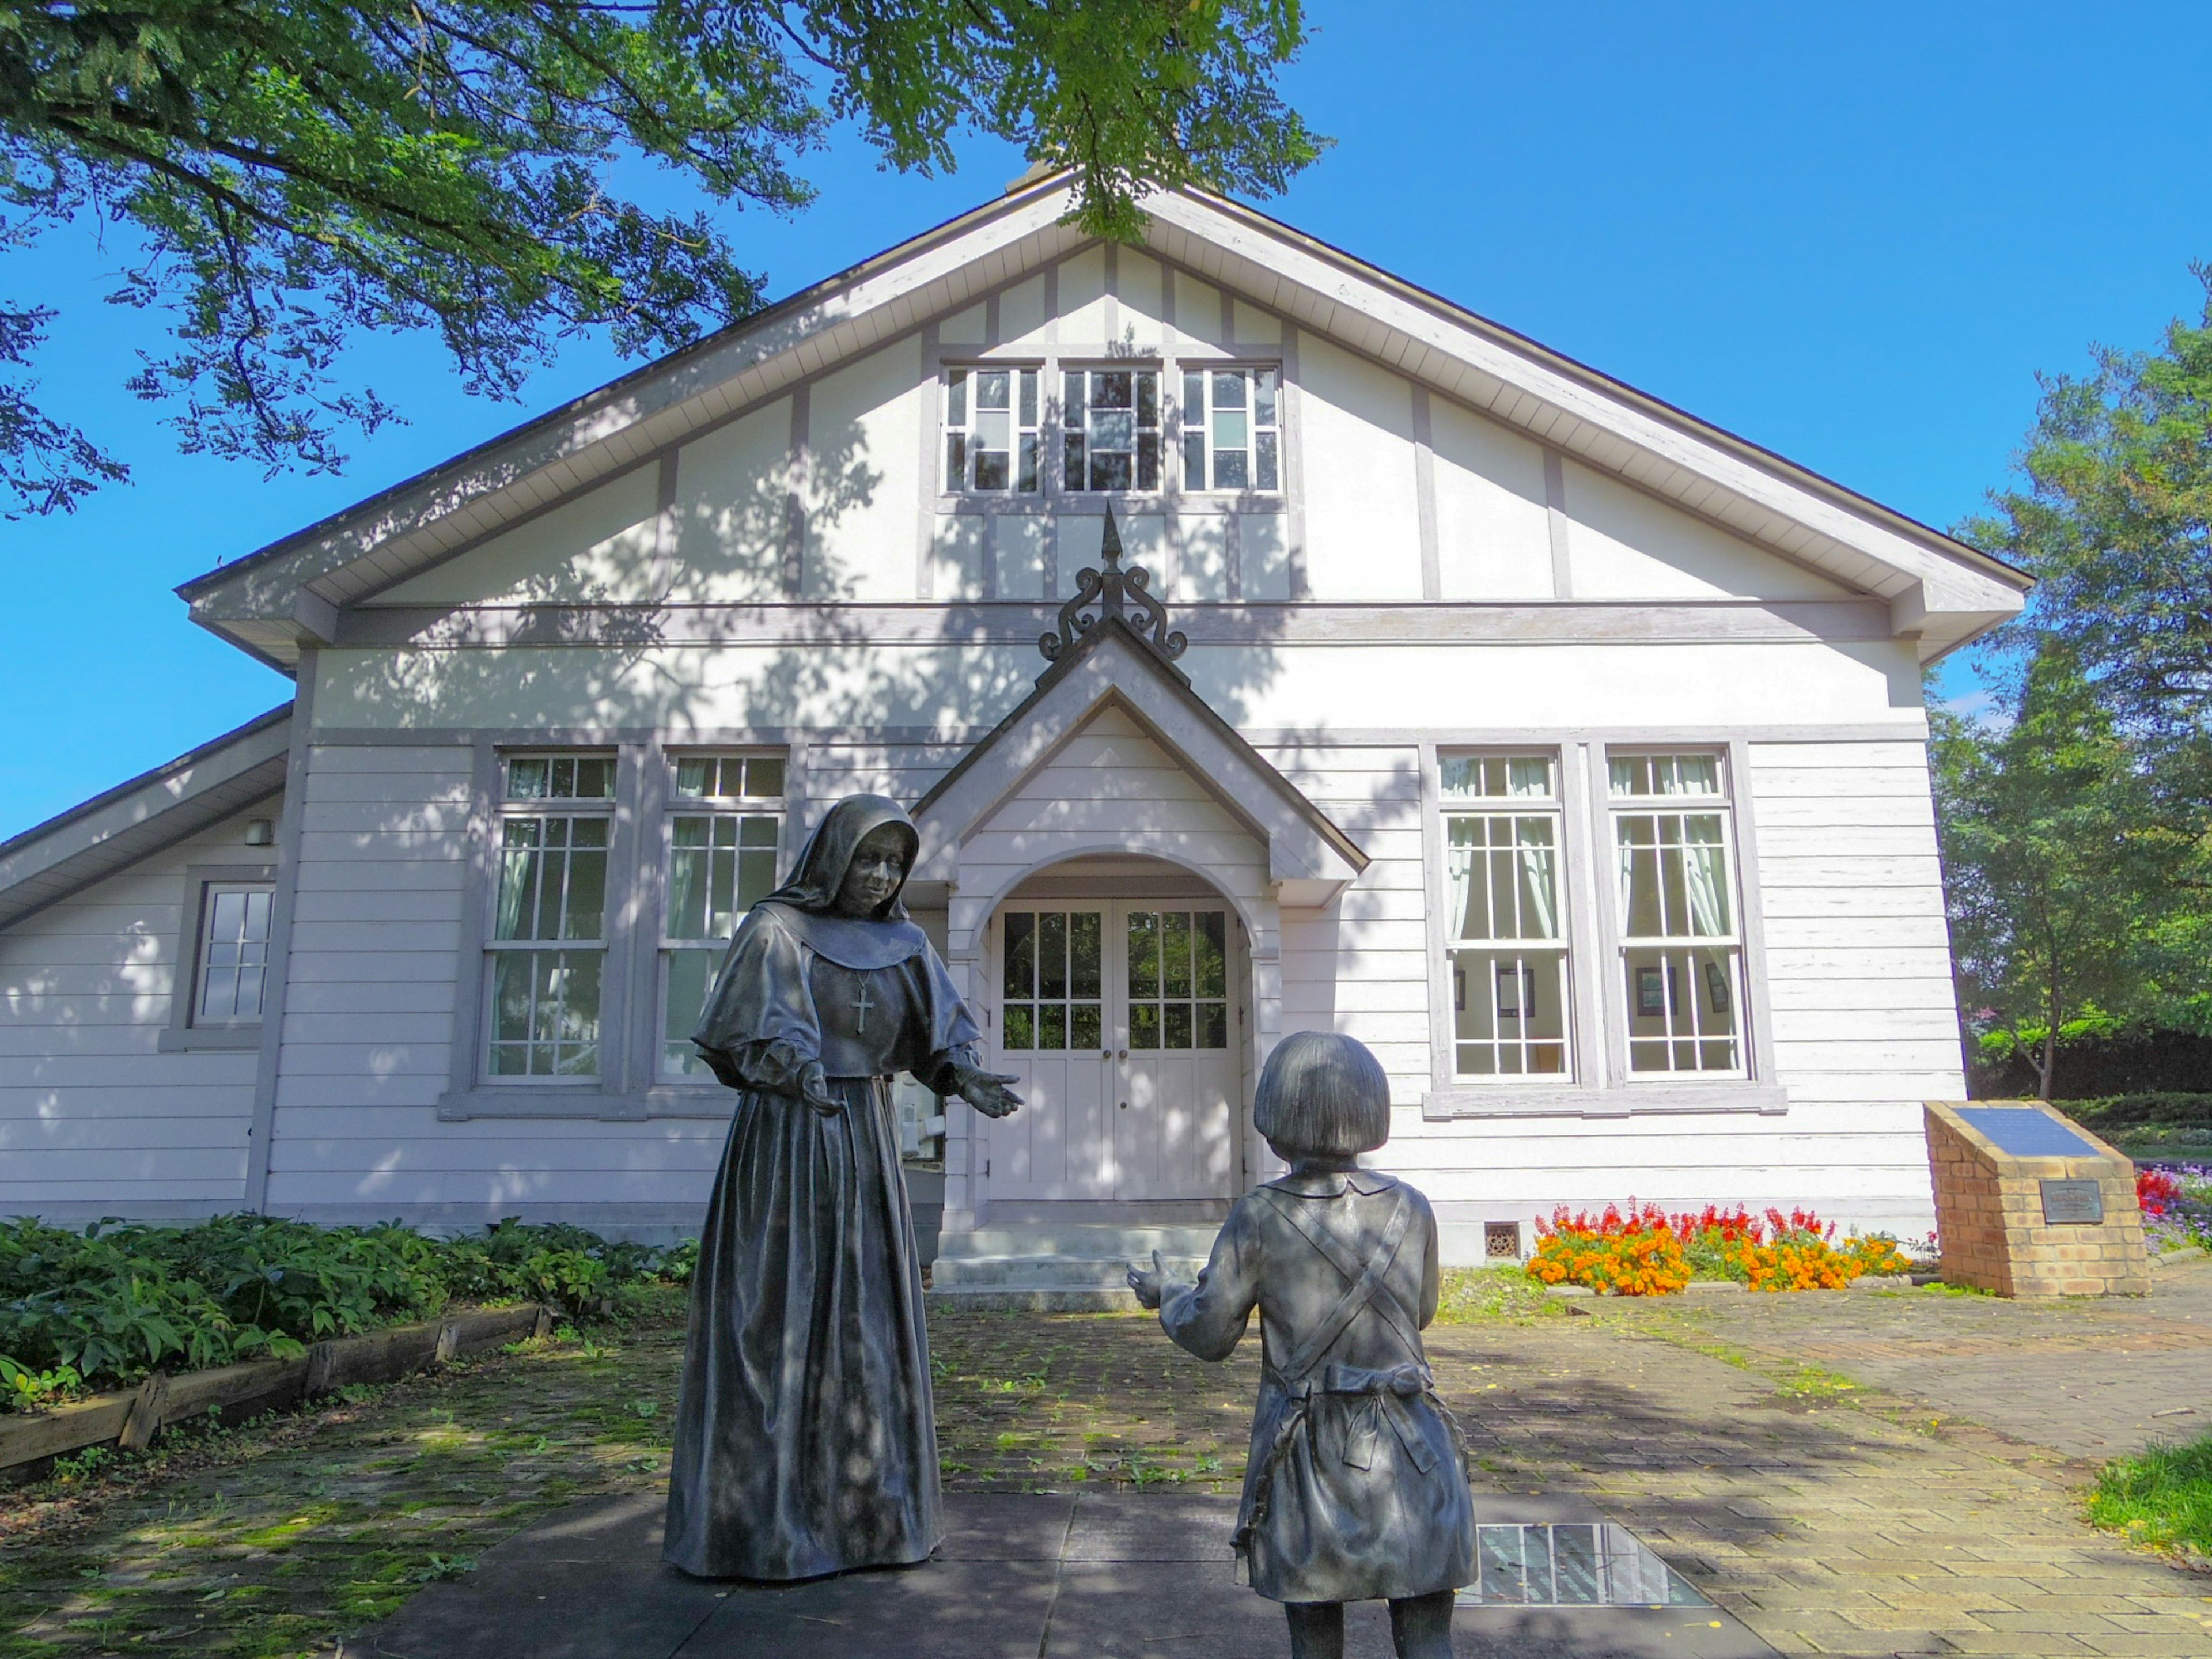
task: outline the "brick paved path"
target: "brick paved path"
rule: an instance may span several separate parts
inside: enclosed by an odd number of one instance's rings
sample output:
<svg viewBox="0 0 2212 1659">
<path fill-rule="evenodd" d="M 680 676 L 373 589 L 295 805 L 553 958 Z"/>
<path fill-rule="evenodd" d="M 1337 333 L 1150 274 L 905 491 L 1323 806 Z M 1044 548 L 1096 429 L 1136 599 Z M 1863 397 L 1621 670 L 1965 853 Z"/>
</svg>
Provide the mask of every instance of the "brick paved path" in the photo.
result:
<svg viewBox="0 0 2212 1659">
<path fill-rule="evenodd" d="M 2036 1303 L 1914 1292 L 1669 1299 L 1641 1316 L 1690 1321 L 1699 1332 L 1771 1362 L 1808 1362 L 1920 1401 L 1936 1414 L 1967 1419 L 2022 1442 L 2094 1463 L 2136 1449 L 2153 1437 L 2191 1437 L 2212 1428 L 2212 1261 L 2160 1268 L 2151 1298 Z"/>
<path fill-rule="evenodd" d="M 1784 1652 L 1869 1655 L 1981 1653 L 2032 1659 L 2089 1655 L 2212 1656 L 2212 1579 L 2126 1548 L 2081 1520 L 2085 1424 L 2104 1411 L 2115 1444 L 2124 1425 L 2154 1411 L 2203 1398 L 2212 1372 L 2212 1263 L 2196 1279 L 2165 1278 L 2151 1302 L 2047 1306 L 1934 1295 L 1833 1294 L 1581 1304 L 1595 1314 L 1435 1328 L 1429 1338 L 1440 1382 L 1467 1425 L 1487 1486 L 1584 1495 L 1637 1531 L 1759 1635 Z M 1073 1444 L 1089 1448 L 1091 1480 L 1109 1475 L 1115 1463 L 1169 1470 L 1193 1486 L 1234 1490 L 1252 1382 L 1248 1352 L 1229 1367 L 1205 1367 L 1171 1349 L 1148 1319 L 978 1315 L 932 1321 L 941 1359 L 940 1407 L 956 1486 L 1030 1486 L 1063 1482 Z M 1917 1395 L 1836 1396 L 1805 1364 L 1899 1388 L 1896 1377 L 1936 1392 L 1923 1418 Z M 1998 1434 L 1979 1427 L 2039 1376 L 2103 1404 L 2045 1407 L 2029 1398 Z M 990 1377 L 1037 1379 L 1029 1400 L 1005 1385 L 971 1393 Z M 2146 1358 L 2154 1381 L 2127 1380 Z"/>
<path fill-rule="evenodd" d="M 1437 1331 L 1431 1349 L 1491 1478 L 1500 1484 L 1583 1493 L 1628 1524 L 1765 1639 L 1784 1652 L 1881 1655 L 1966 1652 L 2014 1656 L 2212 1655 L 2212 1577 L 2172 1569 L 2088 1528 L 2079 1517 L 2078 1471 L 1964 1428 L 1930 1435 L 1848 1405 L 1814 1404 L 1778 1393 L 1770 1376 L 1640 1334 L 1634 1322 L 1600 1316 L 1522 1329 Z"/>
</svg>

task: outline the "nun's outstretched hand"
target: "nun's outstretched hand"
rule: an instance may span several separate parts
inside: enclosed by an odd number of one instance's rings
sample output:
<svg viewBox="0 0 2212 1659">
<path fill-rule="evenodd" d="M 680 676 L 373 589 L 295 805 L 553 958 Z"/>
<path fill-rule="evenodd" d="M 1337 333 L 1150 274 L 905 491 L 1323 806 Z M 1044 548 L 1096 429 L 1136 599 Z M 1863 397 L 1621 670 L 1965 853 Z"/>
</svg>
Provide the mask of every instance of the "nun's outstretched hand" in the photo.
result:
<svg viewBox="0 0 2212 1659">
<path fill-rule="evenodd" d="M 963 1066 L 955 1068 L 955 1092 L 985 1115 L 996 1119 L 1008 1115 L 1023 1105 L 1022 1098 L 1005 1085 L 1019 1079 L 1016 1075 L 992 1073 L 977 1069 Z"/>
</svg>

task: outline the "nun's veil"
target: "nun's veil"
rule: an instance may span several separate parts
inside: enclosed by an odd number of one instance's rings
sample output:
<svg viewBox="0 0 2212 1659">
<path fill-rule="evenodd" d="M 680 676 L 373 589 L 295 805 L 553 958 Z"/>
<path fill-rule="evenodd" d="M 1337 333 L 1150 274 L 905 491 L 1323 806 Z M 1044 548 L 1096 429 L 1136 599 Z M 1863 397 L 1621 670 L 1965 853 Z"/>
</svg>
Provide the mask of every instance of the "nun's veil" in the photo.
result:
<svg viewBox="0 0 2212 1659">
<path fill-rule="evenodd" d="M 787 883 L 760 902 L 776 903 L 805 914 L 828 916 L 831 912 L 860 843 L 872 832 L 888 824 L 901 830 L 905 845 L 904 866 L 897 889 L 867 919 L 878 921 L 902 921 L 908 919 L 902 894 L 919 848 L 919 832 L 907 811 L 893 800 L 879 795 L 860 794 L 844 798 L 833 805 L 806 842 Z"/>
</svg>

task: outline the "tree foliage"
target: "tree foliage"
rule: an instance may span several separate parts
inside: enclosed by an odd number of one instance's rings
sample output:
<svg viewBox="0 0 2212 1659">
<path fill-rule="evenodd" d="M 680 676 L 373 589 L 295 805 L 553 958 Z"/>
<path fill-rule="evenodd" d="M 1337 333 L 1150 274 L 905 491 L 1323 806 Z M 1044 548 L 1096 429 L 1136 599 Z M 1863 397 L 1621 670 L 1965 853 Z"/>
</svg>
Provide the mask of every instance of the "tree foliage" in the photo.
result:
<svg viewBox="0 0 2212 1659">
<path fill-rule="evenodd" d="M 2066 642 L 2047 636 L 2024 669 L 2001 730 L 1942 710 L 1934 714 L 1932 756 L 1952 940 L 1962 1004 L 1972 1024 L 2009 1036 L 2035 1070 L 2041 1097 L 2051 1098 L 2059 1038 L 2067 1024 L 2088 1012 L 2157 1017 L 2188 991 L 2190 964 L 2172 927 L 2179 894 L 2198 849 L 2151 809 L 2152 779 Z"/>
<path fill-rule="evenodd" d="M 2002 693 L 1995 726 L 1941 719 L 1935 750 L 1956 947 L 1968 1001 L 1991 1009 L 1996 1029 L 2033 1034 L 2045 1093 L 2060 1026 L 2091 1010 L 2135 1024 L 2212 1031 L 2212 297 L 2199 322 L 2174 321 L 2152 353 L 2098 349 L 2087 375 L 2047 378 L 2013 487 L 1991 494 L 1991 513 L 1960 526 L 1963 538 L 2025 567 L 2039 582 L 2027 611 L 1984 648 L 1983 663 Z M 2212 270 L 2197 270 L 2212 296 Z"/>
<path fill-rule="evenodd" d="M 1079 175 L 1079 220 L 1099 234 L 1133 234 L 1146 187 L 1188 184 L 1267 195 L 1318 152 L 1319 142 L 1280 101 L 1273 77 L 1303 41 L 1298 0 L 20 0 L 0 12 L 0 212 L 14 246 L 69 222 L 121 223 L 136 247 L 112 301 L 172 313 L 167 344 L 144 352 L 134 390 L 172 404 L 184 448 L 283 467 L 338 468 L 343 432 L 371 432 L 395 412 L 380 395 L 341 373 L 340 355 L 366 331 L 435 328 L 471 391 L 510 397 L 562 337 L 603 328 L 625 354 L 667 351 L 758 307 L 765 290 L 712 212 L 656 211 L 621 187 L 619 169 L 641 157 L 681 176 L 711 201 L 793 212 L 811 198 L 794 166 L 839 120 L 853 120 L 892 166 L 948 170 L 962 131 L 996 135 Z M 0 308 L 0 479 L 18 512 L 64 508 L 122 470 L 91 435 L 49 419 L 35 406 L 29 356 L 52 313 Z"/>
<path fill-rule="evenodd" d="M 2157 760 L 2159 794 L 2183 811 L 2212 807 L 2212 268 L 2197 268 L 2209 297 L 2199 324 L 2175 320 L 2152 354 L 2099 349 L 2089 375 L 2045 379 L 2035 426 L 2020 459 L 2018 487 L 1992 494 L 1993 513 L 1962 526 L 1966 539 L 2025 566 L 2039 583 L 2031 610 L 1996 642 L 1998 653 L 2020 656 L 2045 635 L 2064 641 L 2120 732 L 2143 743 Z"/>
</svg>

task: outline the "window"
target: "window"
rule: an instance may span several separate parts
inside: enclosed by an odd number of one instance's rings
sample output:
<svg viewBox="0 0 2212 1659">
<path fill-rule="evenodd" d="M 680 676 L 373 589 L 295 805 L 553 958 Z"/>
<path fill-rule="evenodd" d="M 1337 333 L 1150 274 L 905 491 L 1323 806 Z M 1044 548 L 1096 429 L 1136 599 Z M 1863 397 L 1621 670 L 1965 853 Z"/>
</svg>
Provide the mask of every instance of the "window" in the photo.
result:
<svg viewBox="0 0 2212 1659">
<path fill-rule="evenodd" d="M 1228 1046 L 1226 918 L 1224 911 L 1130 911 L 1126 918 L 1130 1043 L 1132 1049 L 1225 1049 Z"/>
<path fill-rule="evenodd" d="M 234 1027 L 257 1024 L 261 1020 L 269 953 L 273 887 L 266 884 L 209 882 L 203 884 L 199 943 L 190 1021 L 194 1028 Z"/>
<path fill-rule="evenodd" d="M 1616 861 L 1620 954 L 1628 1030 L 1630 1075 L 1684 1073 L 1747 1075 L 1742 1027 L 1742 944 L 1737 919 L 1726 775 L 1721 755 L 1706 753 L 1614 755 L 1609 759 L 1609 792 Z"/>
<path fill-rule="evenodd" d="M 701 755 L 671 757 L 672 801 L 667 828 L 666 902 L 659 953 L 661 1035 L 659 1072 L 665 1079 L 709 1075 L 691 1040 L 738 919 L 775 885 L 785 792 L 785 763 L 780 756 Z"/>
<path fill-rule="evenodd" d="M 1004 1047 L 1013 1051 L 1099 1048 L 1104 1041 L 1102 955 L 1103 916 L 1095 911 L 1011 911 L 1006 915 L 1003 1019 Z"/>
<path fill-rule="evenodd" d="M 491 959 L 487 1072 L 492 1079 L 593 1079 L 599 1076 L 603 970 L 606 950 L 606 895 L 616 763 L 611 755 L 510 755 L 503 758 L 495 911 L 488 953 Z"/>
<path fill-rule="evenodd" d="M 949 371 L 946 385 L 945 489 L 953 493 L 1034 493 L 1040 489 L 1039 371 L 1035 368 L 957 368 Z"/>
<path fill-rule="evenodd" d="M 1560 891 L 1561 817 L 1554 756 L 1486 756 L 1446 757 L 1441 763 L 1445 848 L 1446 956 L 1454 1014 L 1455 1073 L 1462 1077 L 1527 1076 L 1567 1078 L 1568 948 Z"/>
<path fill-rule="evenodd" d="M 1062 429 L 1065 487 L 1071 491 L 1155 491 L 1160 488 L 1160 403 L 1157 370 L 1114 369 L 1070 369 L 1063 374 Z"/>
<path fill-rule="evenodd" d="M 1278 371 L 1272 368 L 1185 369 L 1181 413 L 1184 463 L 1183 487 L 1188 490 L 1226 489 L 1273 491 L 1279 489 Z"/>
</svg>

